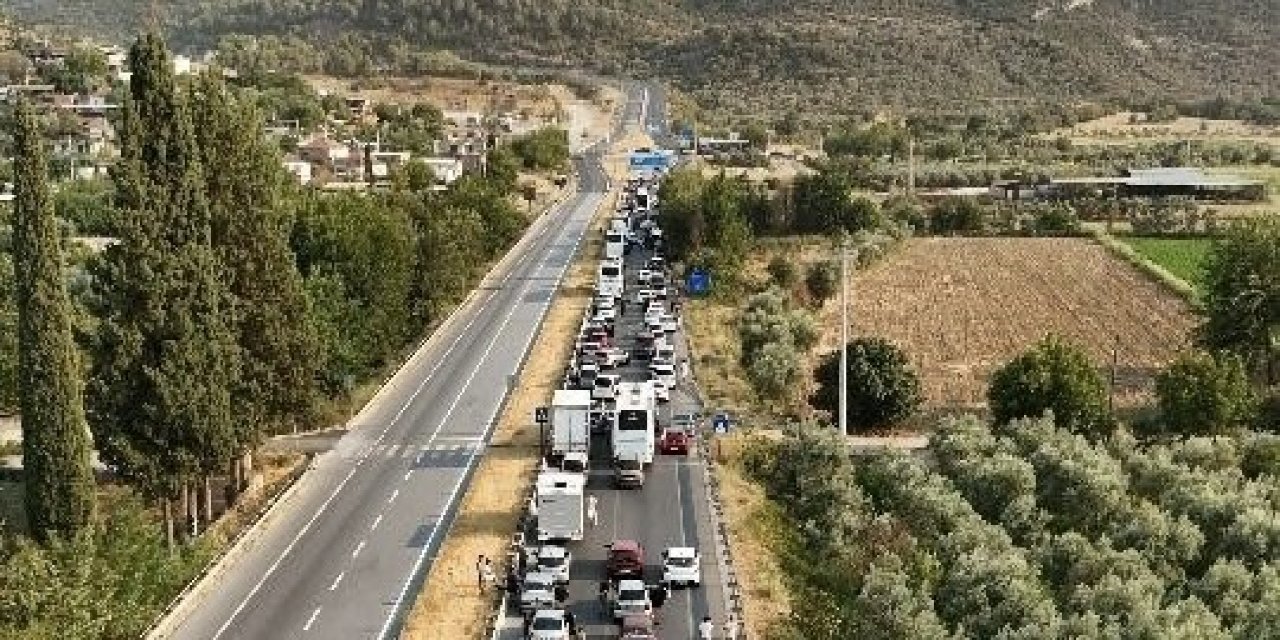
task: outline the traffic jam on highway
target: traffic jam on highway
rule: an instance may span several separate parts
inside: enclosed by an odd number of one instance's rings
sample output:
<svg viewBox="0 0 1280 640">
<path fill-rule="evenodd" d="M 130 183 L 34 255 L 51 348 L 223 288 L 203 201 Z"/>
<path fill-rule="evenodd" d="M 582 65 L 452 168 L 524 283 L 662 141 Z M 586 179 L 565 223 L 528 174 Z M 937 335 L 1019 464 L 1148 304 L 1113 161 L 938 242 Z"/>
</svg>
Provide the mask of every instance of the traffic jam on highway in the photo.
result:
<svg viewBox="0 0 1280 640">
<path fill-rule="evenodd" d="M 663 237 L 657 215 L 657 178 L 636 178 L 628 182 L 604 233 L 604 255 L 598 266 L 594 299 L 584 317 L 562 387 L 538 413 L 544 454 L 525 525 L 514 543 L 512 569 L 507 580 L 509 615 L 519 616 L 525 638 L 545 640 L 597 637 L 649 640 L 659 638 L 660 612 L 672 589 L 701 587 L 702 559 L 695 543 L 647 550 L 635 532 L 606 521 L 612 514 L 601 507 L 604 500 L 613 491 L 646 491 L 646 476 L 659 456 L 687 456 L 694 447 L 696 415 L 659 412 L 671 398 L 679 377 L 688 378 L 687 366 L 677 358 L 676 335 L 680 328 L 679 290 L 672 285 L 662 251 Z M 583 568 L 574 571 L 578 605 L 570 606 L 570 577 L 576 552 L 585 568 L 588 554 L 602 554 L 598 572 L 588 584 L 595 585 L 595 603 L 583 598 Z M 618 534 L 600 545 L 599 534 L 607 526 Z"/>
</svg>

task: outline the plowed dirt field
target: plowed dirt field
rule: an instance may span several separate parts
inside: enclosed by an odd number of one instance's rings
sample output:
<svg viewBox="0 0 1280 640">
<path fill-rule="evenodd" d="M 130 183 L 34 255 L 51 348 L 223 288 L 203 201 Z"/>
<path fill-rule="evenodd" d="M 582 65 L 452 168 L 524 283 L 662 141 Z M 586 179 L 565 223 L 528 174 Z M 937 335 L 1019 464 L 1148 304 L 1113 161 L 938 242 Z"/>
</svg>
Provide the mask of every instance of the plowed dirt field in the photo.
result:
<svg viewBox="0 0 1280 640">
<path fill-rule="evenodd" d="M 1189 346 L 1189 333 L 1198 321 L 1184 302 L 1087 239 L 973 238 L 925 238 L 913 240 L 879 264 L 853 277 L 850 333 L 885 336 L 904 348 L 921 376 L 927 408 L 936 411 L 983 409 L 989 374 L 1051 331 L 1085 348 L 1107 376 L 1115 348 L 1117 364 L 1117 407 L 1131 406 L 1150 396 L 1155 371 Z M 823 350 L 834 350 L 838 342 L 839 312 L 838 297 L 824 308 Z"/>
</svg>

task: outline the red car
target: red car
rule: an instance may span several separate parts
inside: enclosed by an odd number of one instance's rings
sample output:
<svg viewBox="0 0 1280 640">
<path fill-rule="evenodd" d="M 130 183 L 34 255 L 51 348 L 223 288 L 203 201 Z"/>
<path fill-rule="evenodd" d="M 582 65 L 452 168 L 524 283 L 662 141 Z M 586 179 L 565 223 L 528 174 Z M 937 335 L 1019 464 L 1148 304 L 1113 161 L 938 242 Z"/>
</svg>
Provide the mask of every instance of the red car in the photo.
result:
<svg viewBox="0 0 1280 640">
<path fill-rule="evenodd" d="M 689 434 L 681 430 L 671 429 L 665 429 L 659 443 L 659 449 L 661 454 L 688 455 L 690 446 L 690 438 Z"/>
<path fill-rule="evenodd" d="M 634 540 L 616 540 L 607 546 L 608 554 L 606 567 L 607 575 L 610 580 L 616 580 L 623 577 L 638 577 L 643 574 L 644 564 L 644 551 L 642 546 Z"/>
</svg>

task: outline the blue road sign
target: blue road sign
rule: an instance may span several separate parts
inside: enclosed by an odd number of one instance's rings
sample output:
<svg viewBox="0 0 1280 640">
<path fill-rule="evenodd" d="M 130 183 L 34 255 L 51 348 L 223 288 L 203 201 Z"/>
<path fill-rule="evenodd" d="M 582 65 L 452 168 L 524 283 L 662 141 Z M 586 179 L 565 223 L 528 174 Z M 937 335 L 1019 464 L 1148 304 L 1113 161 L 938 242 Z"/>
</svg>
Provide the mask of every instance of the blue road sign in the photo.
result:
<svg viewBox="0 0 1280 640">
<path fill-rule="evenodd" d="M 718 434 L 725 434 L 731 429 L 731 418 L 726 414 L 721 413 L 715 415 L 712 420 L 713 429 Z"/>
<path fill-rule="evenodd" d="M 700 267 L 695 267 L 689 271 L 687 276 L 686 289 L 690 295 L 704 295 L 708 293 L 711 287 L 711 274 L 707 269 Z"/>
</svg>

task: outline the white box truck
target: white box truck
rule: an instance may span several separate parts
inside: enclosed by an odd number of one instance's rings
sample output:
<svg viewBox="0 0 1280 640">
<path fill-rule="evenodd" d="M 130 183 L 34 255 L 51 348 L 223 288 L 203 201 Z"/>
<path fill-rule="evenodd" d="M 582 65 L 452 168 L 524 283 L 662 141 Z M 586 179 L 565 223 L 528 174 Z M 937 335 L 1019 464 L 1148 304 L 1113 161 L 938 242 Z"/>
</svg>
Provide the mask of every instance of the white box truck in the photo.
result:
<svg viewBox="0 0 1280 640">
<path fill-rule="evenodd" d="M 584 535 L 584 491 L 586 478 L 583 474 L 558 471 L 544 470 L 537 477 L 536 491 L 537 536 L 539 542 L 581 541 Z"/>
<path fill-rule="evenodd" d="M 592 402 L 592 394 L 591 390 L 573 389 L 561 389 L 554 392 L 549 414 L 551 429 L 550 462 L 566 471 L 586 473 L 591 443 L 590 415 Z"/>
</svg>

